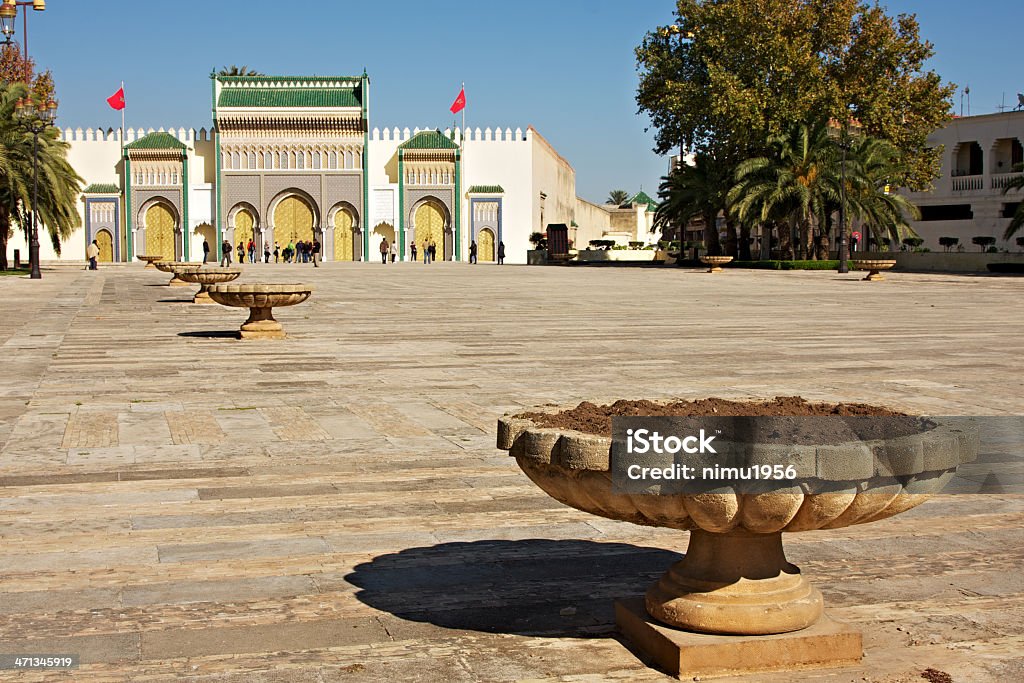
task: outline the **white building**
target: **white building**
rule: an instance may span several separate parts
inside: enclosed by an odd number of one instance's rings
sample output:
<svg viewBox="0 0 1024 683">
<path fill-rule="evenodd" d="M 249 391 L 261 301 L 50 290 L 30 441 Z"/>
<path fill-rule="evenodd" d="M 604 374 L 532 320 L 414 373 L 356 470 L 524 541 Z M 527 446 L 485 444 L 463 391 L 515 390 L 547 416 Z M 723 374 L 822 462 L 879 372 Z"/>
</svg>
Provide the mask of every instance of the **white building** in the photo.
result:
<svg viewBox="0 0 1024 683">
<path fill-rule="evenodd" d="M 354 77 L 213 76 L 213 129 L 127 130 L 123 146 L 120 130 L 62 129 L 62 138 L 70 144 L 69 162 L 86 181 L 81 203 L 82 226 L 63 246 L 59 257 L 41 231 L 41 261 L 83 259 L 86 245 L 96 239 L 103 261 L 132 261 L 140 253 L 185 260 L 201 260 L 205 240 L 216 260 L 222 243 L 254 242 L 261 256 L 264 244 L 285 247 L 290 241 L 321 241 L 324 260 L 373 260 L 383 239 L 397 246 L 401 261 L 411 258 L 413 244 L 435 243 L 438 259 L 468 261 L 471 242 L 477 242 L 480 262 L 495 260 L 499 243 L 504 243 L 508 263 L 526 263 L 530 235 L 557 224 L 572 225 L 574 237 L 591 239 L 625 231 L 634 240 L 653 241 L 647 203 L 620 207 L 591 204 L 575 197 L 575 169 L 534 128 L 450 130 L 371 127 L 370 80 L 366 74 Z M 27 249 L 19 231 L 9 245 L 27 261 Z"/>
<path fill-rule="evenodd" d="M 979 249 L 971 243 L 975 236 L 990 236 L 996 238 L 996 248 L 1014 251 L 1018 249 L 1014 241 L 1007 242 L 1002 237 L 1024 194 L 1020 192 L 1002 193 L 1010 180 L 1022 174 L 1013 170 L 1024 161 L 1024 110 L 957 118 L 928 138 L 931 147 L 943 146 L 942 171 L 931 192 L 905 194 L 922 210 L 922 220 L 913 222 L 914 229 L 925 241 L 924 246 L 935 252 L 943 248 L 938 244 L 941 237 L 956 237 L 967 250 Z"/>
</svg>

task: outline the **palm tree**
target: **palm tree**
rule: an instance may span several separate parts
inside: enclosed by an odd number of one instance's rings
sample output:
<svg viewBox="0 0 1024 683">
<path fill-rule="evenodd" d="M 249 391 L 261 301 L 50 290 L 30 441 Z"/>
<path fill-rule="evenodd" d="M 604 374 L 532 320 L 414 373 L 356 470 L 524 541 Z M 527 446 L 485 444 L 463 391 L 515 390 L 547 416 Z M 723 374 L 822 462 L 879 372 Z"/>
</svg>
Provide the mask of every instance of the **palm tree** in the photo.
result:
<svg viewBox="0 0 1024 683">
<path fill-rule="evenodd" d="M 790 231 L 800 230 L 798 257 L 816 256 L 812 248 L 814 225 L 824 226 L 829 202 L 837 202 L 836 156 L 824 122 L 809 124 L 802 122 L 794 126 L 788 134 L 776 136 L 769 140 L 771 155 L 748 159 L 738 166 L 735 177 L 736 183 L 728 193 L 728 204 L 741 223 L 779 221 L 789 226 Z"/>
<path fill-rule="evenodd" d="M 39 224 L 46 227 L 55 250 L 59 255 L 61 240 L 66 239 L 82 224 L 77 205 L 83 181 L 67 161 L 68 144 L 61 141 L 59 132 L 52 127 L 38 136 L 38 150 L 34 149 L 33 136 L 22 129 L 14 119 L 13 111 L 16 101 L 27 94 L 26 87 L 21 83 L 0 85 L 0 255 L 0 268 L 6 268 L 6 243 L 10 236 L 13 223 L 17 223 L 29 238 L 33 197 L 34 154 L 38 153 L 38 202 L 35 206 Z"/>
<path fill-rule="evenodd" d="M 680 225 L 680 240 L 682 240 L 682 228 L 691 220 L 697 217 L 704 218 L 704 242 L 708 255 L 718 255 L 721 251 L 717 223 L 718 214 L 726 209 L 726 195 L 728 190 L 730 174 L 725 164 L 720 163 L 711 154 L 697 154 L 693 165 L 682 163 L 667 176 L 663 177 L 658 194 L 662 201 L 655 213 L 654 226 L 663 228 L 672 225 Z"/>
<path fill-rule="evenodd" d="M 917 220 L 921 217 L 919 209 L 902 195 L 888 191 L 888 180 L 894 176 L 898 167 L 899 153 L 890 142 L 876 138 L 866 137 L 859 140 L 852 150 L 847 167 L 846 199 L 849 215 L 858 219 L 869 229 L 877 242 L 881 243 L 885 237 L 895 244 L 901 243 L 904 238 L 917 236 L 908 222 L 907 217 Z"/>
<path fill-rule="evenodd" d="M 1003 239 L 1008 240 L 1019 231 L 1024 224 L 1024 201 L 1018 204 L 1015 214 L 1011 221 L 1004 234 Z M 1012 190 L 1024 189 L 1024 173 L 1022 174 L 1011 180 L 1009 184 L 1004 188 L 1003 193 L 1005 194 Z M 1017 165 L 1014 170 L 1020 172 L 1024 171 L 1024 165 Z"/>
<path fill-rule="evenodd" d="M 626 202 L 630 195 L 625 190 L 617 189 L 610 192 L 607 201 L 606 199 L 606 204 L 613 204 L 617 206 Z"/>
<path fill-rule="evenodd" d="M 264 76 L 265 74 L 250 69 L 245 65 L 240 66 L 233 65 L 229 66 L 223 66 L 218 73 L 218 76 L 228 76 L 232 77 L 243 76 Z"/>
</svg>

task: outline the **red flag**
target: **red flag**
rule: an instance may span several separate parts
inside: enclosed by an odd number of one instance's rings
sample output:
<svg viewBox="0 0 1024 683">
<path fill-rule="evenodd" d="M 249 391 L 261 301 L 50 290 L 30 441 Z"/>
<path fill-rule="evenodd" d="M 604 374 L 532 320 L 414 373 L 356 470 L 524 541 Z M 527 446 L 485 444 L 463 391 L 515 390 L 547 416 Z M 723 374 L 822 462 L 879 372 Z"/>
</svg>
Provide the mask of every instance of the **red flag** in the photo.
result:
<svg viewBox="0 0 1024 683">
<path fill-rule="evenodd" d="M 450 108 L 451 113 L 455 114 L 465 108 L 466 104 L 466 97 L 465 92 L 463 87 L 459 94 L 453 103 Z"/>
<path fill-rule="evenodd" d="M 116 110 L 123 110 L 125 107 L 125 99 L 123 87 L 121 87 L 117 92 L 106 100 L 111 107 Z"/>
</svg>

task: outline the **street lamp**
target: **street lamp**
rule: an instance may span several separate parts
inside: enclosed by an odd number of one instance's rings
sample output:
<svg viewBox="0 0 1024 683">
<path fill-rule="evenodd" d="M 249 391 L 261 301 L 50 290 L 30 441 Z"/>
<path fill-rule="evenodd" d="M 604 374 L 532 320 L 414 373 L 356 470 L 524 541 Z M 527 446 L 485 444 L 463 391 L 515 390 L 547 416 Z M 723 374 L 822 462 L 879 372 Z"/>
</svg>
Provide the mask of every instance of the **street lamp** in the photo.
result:
<svg viewBox="0 0 1024 683">
<path fill-rule="evenodd" d="M 30 243 L 29 247 L 30 279 L 41 279 L 38 232 L 38 136 L 55 123 L 58 103 L 52 99 L 44 104 L 37 105 L 29 98 L 25 97 L 18 100 L 15 109 L 15 119 L 22 128 L 33 135 L 33 196 Z"/>
<path fill-rule="evenodd" d="M 842 122 L 837 143 L 841 150 L 840 206 L 839 213 L 838 257 L 839 262 L 838 273 L 844 274 L 849 272 L 848 261 L 848 247 L 846 219 L 847 196 L 846 177 L 847 155 L 852 146 L 849 130 L 853 109 L 852 105 L 847 108 L 846 120 Z"/>
<path fill-rule="evenodd" d="M 15 31 L 15 22 L 17 14 L 17 8 L 15 0 L 4 0 L 2 5 L 0 5 L 0 29 L 4 37 L 4 45 L 10 45 Z"/>
</svg>

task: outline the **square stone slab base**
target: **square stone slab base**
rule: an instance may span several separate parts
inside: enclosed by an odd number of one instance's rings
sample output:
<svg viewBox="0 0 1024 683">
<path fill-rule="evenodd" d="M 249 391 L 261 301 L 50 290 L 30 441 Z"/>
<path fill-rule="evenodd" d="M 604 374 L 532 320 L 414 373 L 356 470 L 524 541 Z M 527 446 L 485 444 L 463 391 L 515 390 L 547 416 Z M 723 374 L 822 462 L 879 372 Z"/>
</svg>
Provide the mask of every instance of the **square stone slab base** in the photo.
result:
<svg viewBox="0 0 1024 683">
<path fill-rule="evenodd" d="M 283 330 L 257 331 L 240 330 L 239 334 L 239 338 L 244 340 L 261 339 L 284 339 L 288 337 Z"/>
<path fill-rule="evenodd" d="M 729 675 L 765 671 L 835 667 L 857 663 L 862 657 L 862 636 L 860 631 L 824 616 L 814 625 L 797 632 L 764 636 L 720 635 L 700 634 L 674 629 L 661 624 L 648 615 L 642 597 L 615 600 L 616 623 L 619 629 L 637 651 L 649 657 L 663 670 L 680 678 Z"/>
</svg>

